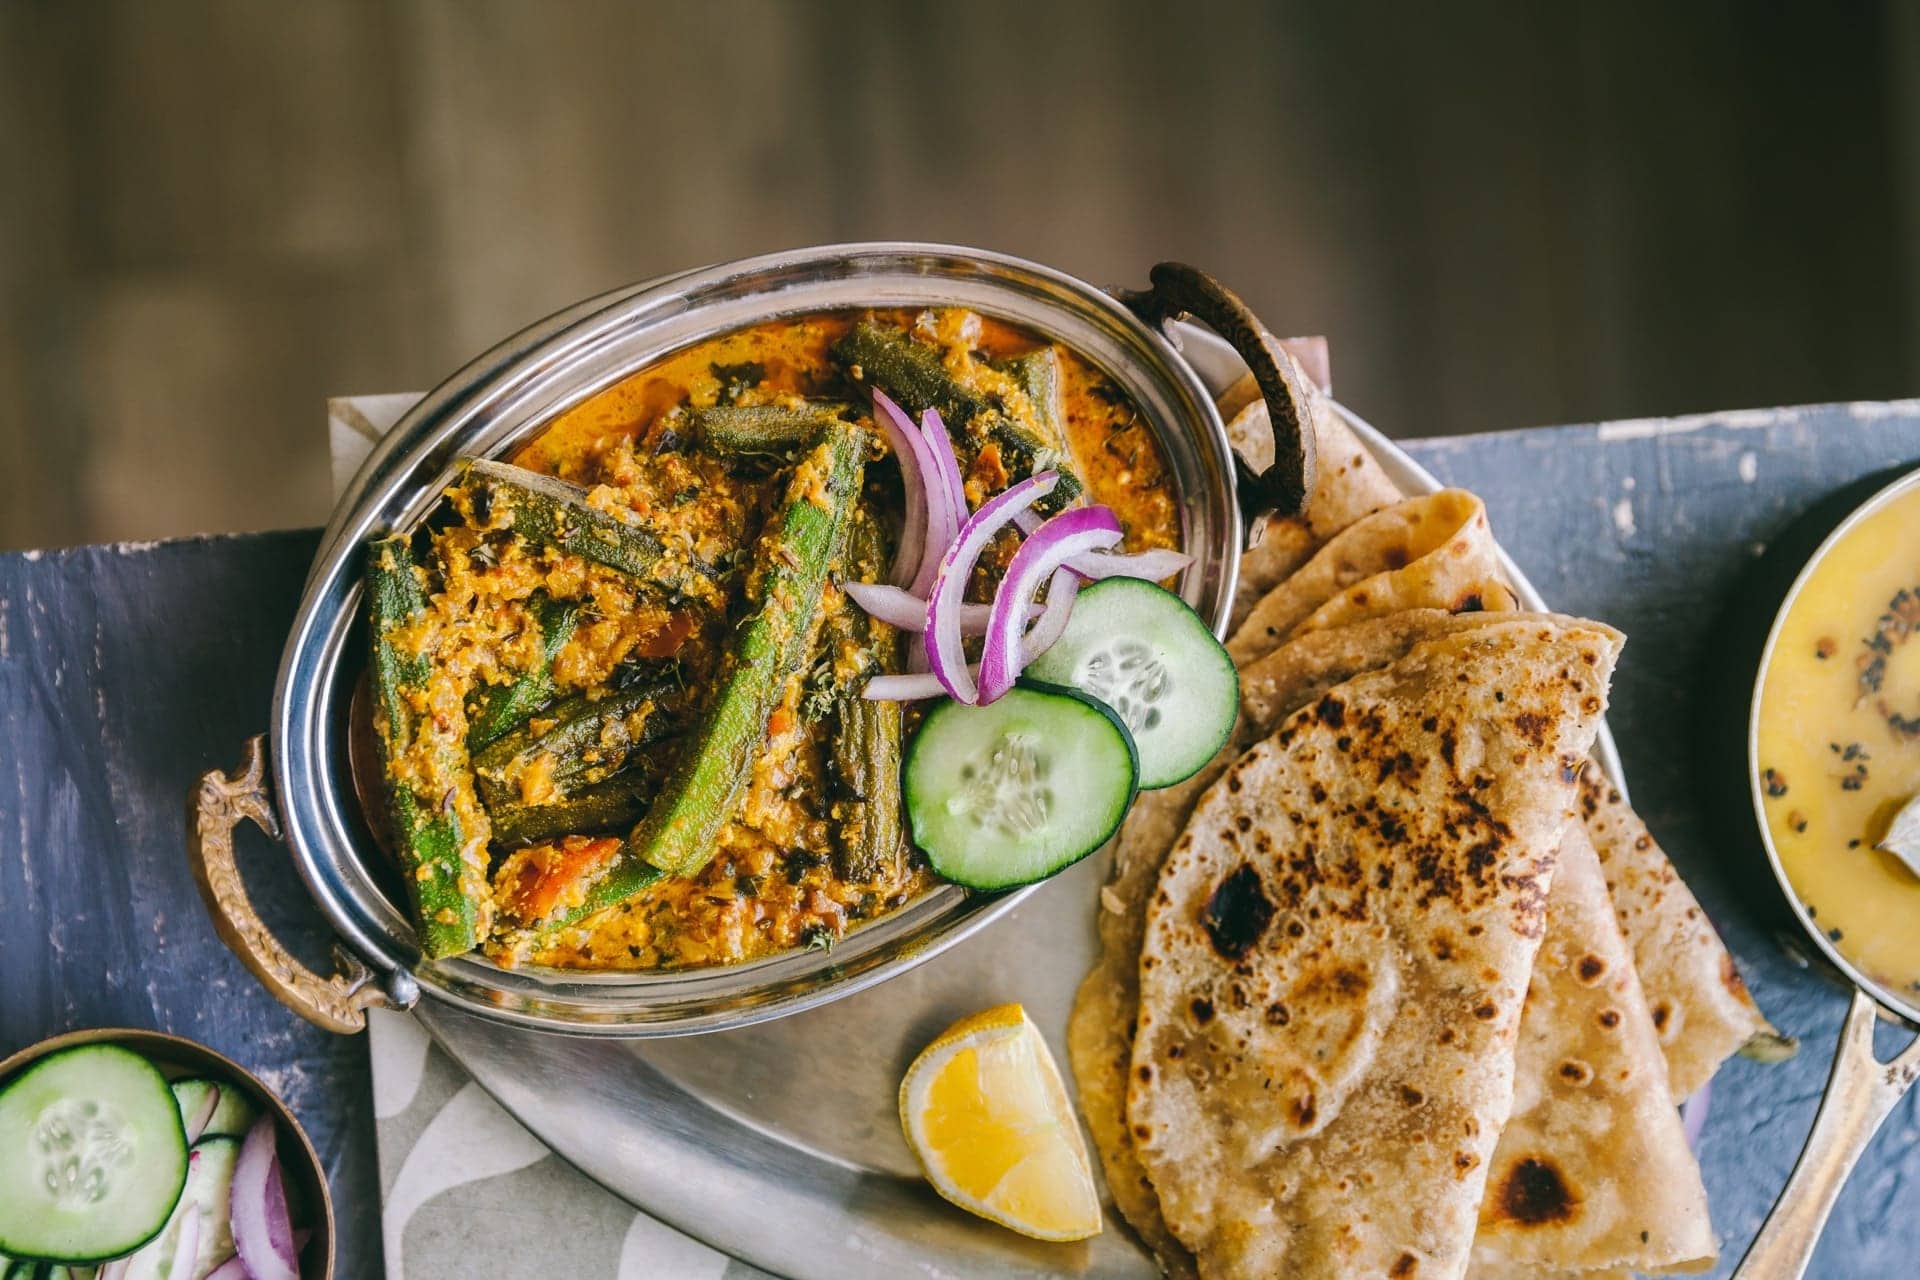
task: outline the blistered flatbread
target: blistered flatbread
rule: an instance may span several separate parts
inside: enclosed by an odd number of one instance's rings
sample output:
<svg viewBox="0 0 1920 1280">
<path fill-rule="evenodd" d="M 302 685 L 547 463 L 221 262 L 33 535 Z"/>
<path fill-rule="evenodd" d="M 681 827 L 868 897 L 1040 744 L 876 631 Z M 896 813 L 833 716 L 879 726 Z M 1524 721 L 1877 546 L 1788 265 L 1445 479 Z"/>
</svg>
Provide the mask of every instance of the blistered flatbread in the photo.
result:
<svg viewBox="0 0 1920 1280">
<path fill-rule="evenodd" d="M 1669 1080 L 1675 1099 L 1687 1097 L 1704 1085 L 1727 1057 L 1757 1037 L 1784 1054 L 1792 1051 L 1792 1042 L 1779 1036 L 1755 1004 L 1730 954 L 1703 909 L 1645 825 L 1596 766 L 1590 763 L 1582 775 L 1580 813 L 1600 860 L 1620 926 L 1630 944 L 1667 1064 Z"/>
<path fill-rule="evenodd" d="M 1098 916 L 1103 958 L 1082 982 L 1068 1028 L 1068 1042 L 1082 1113 L 1093 1135 L 1115 1204 L 1171 1276 L 1192 1275 L 1191 1262 L 1160 1223 L 1157 1205 L 1127 1141 L 1122 1106 L 1136 1000 L 1135 974 L 1147 893 L 1198 795 L 1240 750 L 1232 744 L 1194 778 L 1170 788 L 1141 794 L 1124 824 Z M 1316 484 L 1304 517 L 1266 519 L 1242 561 L 1234 624 L 1271 587 L 1307 561 L 1316 548 L 1360 518 L 1399 499 L 1398 490 L 1328 402 L 1318 395 L 1309 397 L 1319 462 Z M 1265 406 L 1254 396 L 1229 417 L 1229 441 L 1258 470 L 1271 462 L 1273 443 Z"/>
<path fill-rule="evenodd" d="M 1717 1254 L 1704 1187 L 1671 1097 L 1665 1064 L 1631 955 L 1616 922 L 1596 855 L 1580 822 L 1565 829 L 1548 902 L 1545 936 L 1535 962 L 1516 1044 L 1513 1111 L 1494 1151 L 1469 1271 L 1472 1280 L 1533 1280 L 1543 1272 L 1611 1267 L 1647 1272 L 1703 1268 Z"/>
<path fill-rule="evenodd" d="M 1317 479 L 1303 515 L 1292 517 L 1269 516 L 1259 523 L 1242 558 L 1231 623 L 1234 627 L 1265 593 L 1304 564 L 1321 545 L 1365 515 L 1397 501 L 1401 495 L 1381 467 L 1324 396 L 1312 390 L 1306 408 L 1316 437 Z M 1272 462 L 1273 442 L 1266 404 L 1257 400 L 1230 417 L 1227 428 L 1230 443 L 1255 470 L 1262 470 Z"/>
<path fill-rule="evenodd" d="M 1497 551 L 1482 501 L 1464 490 L 1450 489 L 1403 500 L 1366 516 L 1335 536 L 1297 571 L 1269 591 L 1230 636 L 1226 648 L 1240 665 L 1271 651 L 1297 630 L 1325 628 L 1423 605 L 1438 605 L 1456 613 L 1513 608 L 1516 601 L 1502 579 Z"/>
<path fill-rule="evenodd" d="M 1514 1046 L 1561 833 L 1572 816 L 1577 771 L 1597 729 L 1619 635 L 1598 624 L 1513 619 L 1419 645 L 1393 666 L 1359 676 L 1299 710 L 1209 787 L 1167 861 L 1150 903 L 1140 959 L 1140 1006 L 1127 1086 L 1127 1125 L 1167 1226 L 1209 1277 L 1455 1276 L 1465 1273 L 1490 1157 L 1511 1106 Z"/>
</svg>

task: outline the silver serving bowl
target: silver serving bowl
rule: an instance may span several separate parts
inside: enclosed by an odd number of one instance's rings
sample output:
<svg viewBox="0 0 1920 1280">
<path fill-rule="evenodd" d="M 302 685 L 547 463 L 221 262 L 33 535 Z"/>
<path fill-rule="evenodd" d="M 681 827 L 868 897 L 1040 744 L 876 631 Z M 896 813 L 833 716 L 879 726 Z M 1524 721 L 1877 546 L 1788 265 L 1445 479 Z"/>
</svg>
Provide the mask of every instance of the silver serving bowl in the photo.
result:
<svg viewBox="0 0 1920 1280">
<path fill-rule="evenodd" d="M 504 969 L 479 956 L 423 960 L 388 866 L 362 817 L 348 761 L 348 709 L 367 648 L 360 606 L 363 547 L 369 539 L 418 522 L 439 499 L 459 457 L 507 455 L 565 410 L 636 371 L 694 343 L 758 323 L 807 313 L 864 308 L 959 306 L 1024 327 L 1071 348 L 1103 371 L 1138 404 L 1170 464 L 1186 550 L 1195 557 L 1179 588 L 1202 616 L 1223 627 L 1233 595 L 1242 535 L 1235 490 L 1255 480 L 1233 457 L 1214 402 L 1169 335 L 1172 315 L 1198 311 L 1246 350 L 1253 330 L 1244 307 L 1197 273 L 1158 267 L 1155 292 L 1116 297 L 1071 276 L 1016 258 L 946 246 L 878 242 L 798 250 L 693 271 L 598 297 L 535 325 L 472 362 L 418 404 L 382 442 L 349 485 L 326 529 L 280 666 L 270 730 L 271 796 L 265 789 L 255 745 L 249 771 L 204 779 L 192 854 L 217 927 L 265 983 L 304 1016 L 339 1030 L 356 1029 L 368 1004 L 410 1005 L 420 992 L 491 1019 L 549 1031 L 627 1037 L 676 1035 L 742 1026 L 851 994 L 929 959 L 1017 905 L 1026 892 L 984 896 L 946 885 L 851 933 L 829 950 L 790 952 L 735 966 L 643 973 L 594 974 L 532 967 Z M 231 827 L 243 816 L 272 827 L 275 815 L 303 879 L 341 941 L 341 975 L 321 980 L 285 954 L 251 912 L 232 866 Z"/>
</svg>

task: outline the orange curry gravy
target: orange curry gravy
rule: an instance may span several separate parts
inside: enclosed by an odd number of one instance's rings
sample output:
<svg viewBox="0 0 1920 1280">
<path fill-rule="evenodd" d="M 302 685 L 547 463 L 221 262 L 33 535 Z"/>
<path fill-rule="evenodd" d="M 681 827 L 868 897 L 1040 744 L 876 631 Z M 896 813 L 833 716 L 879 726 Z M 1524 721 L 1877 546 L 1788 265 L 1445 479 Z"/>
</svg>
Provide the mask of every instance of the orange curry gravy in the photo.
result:
<svg viewBox="0 0 1920 1280">
<path fill-rule="evenodd" d="M 803 672 L 775 711 L 737 815 L 723 828 L 711 863 L 691 878 L 669 878 L 578 923 L 543 933 L 509 927 L 516 914 L 536 916 L 573 896 L 617 851 L 624 831 L 584 832 L 522 849 L 493 848 L 493 895 L 506 922 L 486 948 L 496 961 L 599 970 L 731 964 L 797 946 L 828 946 L 854 925 L 902 906 L 933 883 L 922 856 L 908 847 L 870 879 L 843 880 L 833 856 L 836 814 Z M 791 470 L 713 457 L 680 436 L 690 407 L 789 403 L 795 397 L 843 400 L 866 412 L 869 397 L 829 356 L 829 347 L 863 316 L 825 313 L 765 324 L 702 342 L 615 384 L 557 418 L 511 461 L 589 487 L 593 505 L 631 515 L 709 565 L 745 561 Z M 743 572 L 723 578 L 724 606 L 676 612 L 607 571 L 550 550 L 524 550 L 474 566 L 487 588 L 462 580 L 457 561 L 445 594 L 468 602 L 491 593 L 499 637 L 526 635 L 525 598 L 535 589 L 587 603 L 582 622 L 552 662 L 555 697 L 601 688 L 635 659 L 677 658 L 691 718 L 747 598 Z M 1180 520 L 1170 477 L 1149 426 L 1107 376 L 1057 345 L 1065 444 L 1090 500 L 1113 507 L 1126 531 L 1125 550 L 1178 546 Z M 948 373 L 974 391 L 996 398 L 1014 384 L 994 364 L 1044 345 L 1025 331 L 960 310 L 879 313 L 937 350 Z M 864 498 L 893 539 L 898 533 L 899 483 L 878 430 Z M 485 664 L 469 664 L 468 679 L 503 683 L 537 657 L 537 643 L 499 640 Z M 689 734 L 637 748 L 612 766 L 665 775 Z M 968 500 L 975 506 L 1010 480 L 984 453 L 967 476 Z M 830 585 L 821 605 L 822 624 L 852 604 Z M 840 576 L 879 577 L 885 565 L 843 565 Z M 996 572 L 989 566 L 974 584 L 973 597 L 988 598 Z M 533 769 L 522 790 L 546 785 Z"/>
</svg>

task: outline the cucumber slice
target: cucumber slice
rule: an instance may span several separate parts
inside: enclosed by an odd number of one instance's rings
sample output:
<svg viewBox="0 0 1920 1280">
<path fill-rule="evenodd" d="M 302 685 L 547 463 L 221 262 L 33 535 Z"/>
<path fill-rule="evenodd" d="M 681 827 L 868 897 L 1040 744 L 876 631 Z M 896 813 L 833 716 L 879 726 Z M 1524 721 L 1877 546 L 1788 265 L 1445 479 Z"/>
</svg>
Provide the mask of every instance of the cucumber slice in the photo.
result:
<svg viewBox="0 0 1920 1280">
<path fill-rule="evenodd" d="M 927 853 L 935 871 L 948 880 L 974 889 L 999 890 L 1043 880 L 1103 846 L 1119 825 L 1137 792 L 1138 758 L 1125 726 L 1109 708 L 1075 690 L 1023 681 L 1003 697 L 984 707 L 944 700 L 928 713 L 909 746 L 903 769 L 903 794 L 915 843 Z"/>
<path fill-rule="evenodd" d="M 144 1058 L 116 1045 L 97 1043 L 49 1055 L 0 1088 L 0 1250 L 11 1256 L 71 1263 L 88 1263 L 118 1257 L 142 1246 L 163 1228 L 180 1197 L 187 1175 L 188 1153 L 178 1107 L 164 1077 Z"/>
<path fill-rule="evenodd" d="M 1062 637 L 1025 670 L 1033 679 L 1076 688 L 1111 706 L 1131 732 L 1139 753 L 1141 789 L 1161 789 L 1191 776 L 1209 761 L 1231 734 L 1239 708 L 1239 677 L 1230 656 L 1203 621 L 1178 596 L 1144 580 L 1115 577 L 1089 585 L 1076 597 L 1069 623 Z"/>
<path fill-rule="evenodd" d="M 258 1115 L 257 1110 L 241 1091 L 230 1084 L 202 1078 L 185 1078 L 173 1081 L 171 1085 L 185 1124 L 198 1114 L 209 1092 L 217 1093 L 218 1098 L 211 1116 L 199 1138 L 222 1136 L 238 1138 L 243 1137 Z"/>
<path fill-rule="evenodd" d="M 202 1277 L 235 1252 L 231 1231 L 231 1187 L 241 1144 L 234 1137 L 220 1136 L 204 1138 L 191 1149 L 186 1187 L 164 1229 L 129 1261 L 121 1280 L 167 1280 L 173 1273 L 183 1218 L 197 1207 L 201 1219 L 194 1264 L 189 1274 Z"/>
</svg>

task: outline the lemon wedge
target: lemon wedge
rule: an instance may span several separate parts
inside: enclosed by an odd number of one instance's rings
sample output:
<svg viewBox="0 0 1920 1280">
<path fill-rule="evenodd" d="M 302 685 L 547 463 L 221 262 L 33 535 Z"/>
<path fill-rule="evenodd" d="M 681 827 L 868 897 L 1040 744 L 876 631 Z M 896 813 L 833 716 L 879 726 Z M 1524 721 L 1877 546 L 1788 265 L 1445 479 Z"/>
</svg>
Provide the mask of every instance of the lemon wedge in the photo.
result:
<svg viewBox="0 0 1920 1280">
<path fill-rule="evenodd" d="M 1030 1237 L 1052 1241 L 1082 1240 L 1101 1231 L 1102 1218 L 1089 1156 L 1060 1075 L 1044 1040 L 1020 1004 L 1005 1004 L 965 1018 L 951 1026 L 918 1055 L 903 1079 L 898 1100 L 904 1134 L 936 1191 L 959 1207 Z"/>
</svg>

